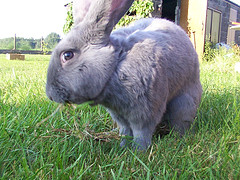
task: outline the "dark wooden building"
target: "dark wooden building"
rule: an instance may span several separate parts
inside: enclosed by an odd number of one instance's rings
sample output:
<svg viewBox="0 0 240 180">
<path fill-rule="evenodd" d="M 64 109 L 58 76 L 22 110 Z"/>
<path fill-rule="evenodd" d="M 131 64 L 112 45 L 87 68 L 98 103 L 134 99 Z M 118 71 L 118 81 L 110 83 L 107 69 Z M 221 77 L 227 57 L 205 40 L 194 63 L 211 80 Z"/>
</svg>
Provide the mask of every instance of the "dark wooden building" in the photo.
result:
<svg viewBox="0 0 240 180">
<path fill-rule="evenodd" d="M 165 18 L 170 20 L 181 26 L 188 34 L 196 49 L 199 55 L 203 54 L 205 41 L 209 40 L 214 43 L 223 43 L 230 44 L 234 43 L 240 45 L 240 31 L 231 29 L 229 28 L 232 26 L 232 22 L 240 22 L 240 6 L 234 3 L 230 0 L 153 0 L 155 9 L 153 16 Z"/>
</svg>

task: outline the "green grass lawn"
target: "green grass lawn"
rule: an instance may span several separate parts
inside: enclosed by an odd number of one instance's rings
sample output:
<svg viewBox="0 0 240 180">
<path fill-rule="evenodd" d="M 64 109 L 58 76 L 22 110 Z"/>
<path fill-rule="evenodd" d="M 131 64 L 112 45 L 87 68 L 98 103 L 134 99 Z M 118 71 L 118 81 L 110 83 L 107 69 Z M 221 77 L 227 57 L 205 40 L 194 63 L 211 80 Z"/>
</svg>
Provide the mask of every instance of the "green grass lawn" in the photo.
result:
<svg viewBox="0 0 240 180">
<path fill-rule="evenodd" d="M 49 101 L 45 94 L 46 70 L 51 56 L 27 55 L 25 61 L 10 61 L 5 59 L 5 55 L 0 55 L 0 179 L 236 179 L 240 179 L 240 75 L 234 72 L 234 63 L 240 61 L 240 57 L 236 55 L 229 57 L 224 54 L 220 54 L 212 62 L 202 62 L 201 67 L 201 80 L 204 90 L 201 104 L 196 119 L 195 134 L 187 135 L 180 139 L 174 132 L 164 136 L 154 136 L 152 145 L 147 152 L 134 152 L 130 149 L 121 149 L 119 145 L 120 141 L 114 133 L 108 134 L 101 133 L 111 131 L 115 126 L 110 117 L 102 107 L 98 106 L 92 108 L 85 104 L 74 107 L 66 107 L 50 116 L 57 108 L 58 104 Z"/>
</svg>

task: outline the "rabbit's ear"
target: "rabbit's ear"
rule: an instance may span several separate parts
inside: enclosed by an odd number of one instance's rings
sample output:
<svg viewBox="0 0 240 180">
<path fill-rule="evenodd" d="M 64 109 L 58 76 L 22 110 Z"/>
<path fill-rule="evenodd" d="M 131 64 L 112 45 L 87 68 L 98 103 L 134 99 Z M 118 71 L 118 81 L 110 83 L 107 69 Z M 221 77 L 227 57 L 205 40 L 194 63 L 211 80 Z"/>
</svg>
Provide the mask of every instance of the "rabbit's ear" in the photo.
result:
<svg viewBox="0 0 240 180">
<path fill-rule="evenodd" d="M 131 6 L 134 1 L 135 0 L 110 0 L 111 2 L 110 17 L 110 21 L 113 21 L 114 27 L 122 17 L 128 10 Z"/>
<path fill-rule="evenodd" d="M 74 8 L 74 13 L 75 25 L 79 25 L 77 24 L 82 23 L 89 25 L 88 27 L 92 27 L 93 32 L 94 31 L 99 33 L 96 34 L 101 34 L 107 36 L 109 36 L 113 28 L 127 11 L 131 6 L 134 0 L 75 0 L 74 3 L 75 3 Z"/>
<path fill-rule="evenodd" d="M 91 4 L 92 3 L 96 0 L 74 0 L 73 3 L 73 13 L 74 23 L 76 24 L 80 24 L 78 23 L 82 22 L 88 11 Z"/>
</svg>

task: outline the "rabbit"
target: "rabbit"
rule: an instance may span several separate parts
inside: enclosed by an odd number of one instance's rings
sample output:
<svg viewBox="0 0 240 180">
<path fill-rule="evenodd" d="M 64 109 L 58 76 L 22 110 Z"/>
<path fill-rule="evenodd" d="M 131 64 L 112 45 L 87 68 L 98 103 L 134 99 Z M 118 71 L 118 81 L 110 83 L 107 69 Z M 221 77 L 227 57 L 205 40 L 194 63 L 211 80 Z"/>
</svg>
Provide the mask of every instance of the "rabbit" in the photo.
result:
<svg viewBox="0 0 240 180">
<path fill-rule="evenodd" d="M 118 123 L 120 135 L 131 138 L 123 138 L 120 144 L 122 147 L 131 146 L 140 150 L 146 150 L 151 144 L 151 140 L 154 132 L 158 124 L 164 121 L 168 122 L 171 127 L 182 135 L 188 130 L 194 121 L 199 104 L 201 99 L 202 89 L 200 81 L 198 56 L 192 44 L 187 35 L 180 27 L 169 21 L 164 19 L 151 18 L 141 19 L 127 27 L 113 30 L 114 27 L 131 6 L 134 0 L 74 0 L 73 5 L 74 27 L 56 47 L 52 54 L 47 73 L 46 93 L 50 100 L 60 103 L 70 103 L 79 104 L 90 101 L 103 106 L 107 109 L 114 121 Z"/>
</svg>

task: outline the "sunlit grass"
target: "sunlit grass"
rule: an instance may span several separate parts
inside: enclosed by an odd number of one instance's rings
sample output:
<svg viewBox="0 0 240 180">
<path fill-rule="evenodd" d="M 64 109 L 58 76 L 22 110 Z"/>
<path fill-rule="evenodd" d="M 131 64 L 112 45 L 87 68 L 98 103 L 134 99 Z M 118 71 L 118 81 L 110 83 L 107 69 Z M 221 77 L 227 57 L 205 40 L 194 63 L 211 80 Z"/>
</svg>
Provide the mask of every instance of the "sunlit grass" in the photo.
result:
<svg viewBox="0 0 240 180">
<path fill-rule="evenodd" d="M 201 63 L 201 80 L 204 92 L 196 121 L 195 134 L 187 135 L 180 139 L 174 132 L 161 138 L 157 135 L 153 139 L 153 144 L 147 152 L 134 152 L 129 149 L 120 149 L 119 140 L 113 137 L 110 141 L 100 141 L 87 133 L 109 132 L 116 127 L 103 107 L 97 106 L 92 108 L 86 104 L 76 106 L 76 110 L 71 106 L 60 110 L 46 121 L 41 121 L 50 116 L 59 105 L 48 100 L 45 93 L 46 72 L 50 56 L 27 55 L 25 61 L 10 61 L 5 59 L 5 55 L 0 55 L 0 178 L 5 179 L 240 179 L 240 75 L 234 71 L 234 65 L 240 58 L 237 54 L 229 57 L 222 53 L 214 61 Z"/>
</svg>

